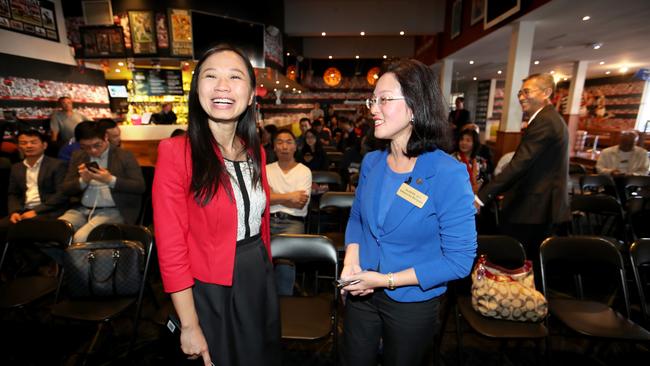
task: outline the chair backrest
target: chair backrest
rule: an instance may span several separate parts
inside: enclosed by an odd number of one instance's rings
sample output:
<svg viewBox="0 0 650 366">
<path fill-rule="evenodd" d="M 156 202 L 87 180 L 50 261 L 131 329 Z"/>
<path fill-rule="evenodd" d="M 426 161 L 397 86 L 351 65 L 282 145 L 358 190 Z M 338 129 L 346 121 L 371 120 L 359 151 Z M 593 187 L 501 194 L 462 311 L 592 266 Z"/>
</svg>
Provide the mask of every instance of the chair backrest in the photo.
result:
<svg viewBox="0 0 650 366">
<path fill-rule="evenodd" d="M 327 184 L 339 186 L 343 183 L 340 176 L 337 172 L 325 171 L 312 171 L 312 182 L 319 184 Z"/>
<path fill-rule="evenodd" d="M 508 268 L 516 268 L 521 266 L 527 258 L 522 244 L 514 238 L 503 235 L 479 235 L 477 239 L 477 257 L 481 255 L 486 255 L 490 262 Z"/>
<path fill-rule="evenodd" d="M 627 199 L 635 197 L 643 197 L 650 198 L 650 176 L 626 176 L 623 183 L 624 187 L 624 191 Z"/>
<path fill-rule="evenodd" d="M 326 192 L 321 196 L 319 204 L 319 208 L 322 209 L 326 207 L 349 208 L 351 207 L 355 196 L 354 192 Z"/>
<path fill-rule="evenodd" d="M 338 163 L 342 160 L 343 156 L 343 153 L 339 151 L 326 151 L 327 158 L 330 163 Z"/>
<path fill-rule="evenodd" d="M 620 201 L 615 183 L 611 176 L 602 174 L 593 174 L 589 175 L 584 175 L 580 177 L 580 184 L 581 190 L 583 194 L 594 193 L 604 193 L 610 195 L 614 197 Z"/>
<path fill-rule="evenodd" d="M 120 240 L 128 240 L 138 242 L 143 246 L 146 254 L 150 252 L 153 241 L 153 236 L 148 228 L 139 225 L 119 224 L 102 224 L 93 229 L 88 236 L 87 241 Z"/>
<path fill-rule="evenodd" d="M 583 276 L 588 270 L 591 274 L 596 273 L 602 274 L 598 278 L 599 282 L 595 288 L 601 289 L 617 288 L 621 290 L 627 318 L 630 314 L 629 297 L 626 284 L 623 258 L 616 245 L 606 238 L 594 236 L 573 236 L 571 237 L 552 237 L 545 239 L 540 248 L 541 271 L 542 277 L 542 285 L 545 296 L 549 296 L 548 280 L 550 275 L 549 271 L 560 267 L 549 267 L 549 263 L 555 265 L 561 263 L 563 269 L 571 271 L 575 277 L 571 279 L 562 279 L 564 284 L 574 281 L 576 287 L 574 295 L 577 298 L 585 298 Z M 601 276 L 607 273 L 606 269 L 612 269 L 616 271 L 618 276 Z M 614 296 L 617 290 L 614 290 L 610 296 Z"/>
<path fill-rule="evenodd" d="M 613 196 L 605 194 L 592 194 L 586 195 L 572 195 L 570 204 L 572 211 L 581 211 L 587 213 L 618 215 L 622 215 L 622 206 Z"/>
<path fill-rule="evenodd" d="M 14 225 L 10 226 L 7 237 L 9 243 L 27 242 L 38 243 L 56 243 L 63 249 L 70 245 L 72 241 L 74 233 L 73 227 L 69 222 L 55 219 L 39 219 L 24 220 L 20 221 Z"/>
<path fill-rule="evenodd" d="M 605 194 L 590 194 L 588 195 L 572 195 L 570 201 L 571 209 L 573 213 L 572 228 L 574 234 L 583 235 L 597 235 L 615 237 L 626 242 L 627 236 L 626 225 L 624 219 L 624 214 L 622 206 L 618 200 L 612 196 Z"/>
<path fill-rule="evenodd" d="M 578 163 L 570 163 L 569 166 L 569 174 L 572 175 L 586 175 L 587 173 L 586 168 L 582 165 Z"/>
<path fill-rule="evenodd" d="M 271 250 L 273 258 L 288 259 L 298 263 L 313 262 L 323 262 L 335 265 L 338 274 L 338 262 L 337 253 L 331 240 L 325 236 L 304 234 L 280 234 L 272 237 L 271 242 Z"/>
<path fill-rule="evenodd" d="M 649 284 L 648 277 L 650 274 L 650 239 L 646 238 L 635 241 L 630 248 L 630 257 L 632 265 L 632 269 L 636 284 L 644 322 L 648 325 L 650 324 L 650 305 L 648 302 L 645 291 Z M 642 273 L 641 267 L 644 267 L 645 273 Z"/>
</svg>

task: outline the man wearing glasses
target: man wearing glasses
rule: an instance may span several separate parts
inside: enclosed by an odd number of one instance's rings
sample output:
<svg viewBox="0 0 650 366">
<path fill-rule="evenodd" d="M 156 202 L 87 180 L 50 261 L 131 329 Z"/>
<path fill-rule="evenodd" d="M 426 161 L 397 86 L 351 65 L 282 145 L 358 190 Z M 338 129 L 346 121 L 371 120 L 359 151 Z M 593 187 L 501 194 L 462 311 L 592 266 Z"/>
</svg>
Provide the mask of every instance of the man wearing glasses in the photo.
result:
<svg viewBox="0 0 650 366">
<path fill-rule="evenodd" d="M 63 185 L 63 190 L 66 195 L 77 198 L 79 202 L 77 206 L 65 212 L 59 219 L 70 222 L 75 230 L 74 242 L 84 242 L 94 227 L 107 223 L 135 223 L 140 209 L 141 194 L 145 191 L 145 185 L 141 170 L 133 154 L 116 146 L 110 144 L 105 129 L 95 122 L 86 121 L 79 124 L 75 130 L 75 137 L 81 148 L 73 153 Z"/>
<path fill-rule="evenodd" d="M 550 99 L 555 89 L 553 77 L 549 74 L 534 74 L 525 79 L 522 88 L 518 93 L 518 98 L 524 113 L 530 116 L 528 126 L 524 132 L 512 160 L 500 174 L 478 192 L 478 204 L 485 204 L 494 199 L 500 194 L 504 193 L 503 210 L 503 230 L 505 234 L 512 236 L 524 244 L 529 258 L 537 263 L 539 256 L 539 245 L 544 239 L 552 234 L 556 225 L 569 221 L 570 215 L 567 185 L 568 177 L 568 131 L 565 122 L 551 104 Z M 537 272 L 535 278 L 541 278 Z"/>
</svg>

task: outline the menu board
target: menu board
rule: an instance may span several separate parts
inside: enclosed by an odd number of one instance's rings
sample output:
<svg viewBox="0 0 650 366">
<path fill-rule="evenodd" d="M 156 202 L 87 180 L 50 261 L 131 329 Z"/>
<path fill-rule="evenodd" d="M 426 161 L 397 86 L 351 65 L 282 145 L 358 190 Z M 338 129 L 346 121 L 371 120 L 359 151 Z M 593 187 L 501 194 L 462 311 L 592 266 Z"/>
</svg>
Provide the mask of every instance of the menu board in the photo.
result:
<svg viewBox="0 0 650 366">
<path fill-rule="evenodd" d="M 55 6 L 53 1 L 45 0 L 0 0 L 0 28 L 4 28 L 16 32 L 25 34 L 58 42 L 59 40 L 56 21 Z"/>
<path fill-rule="evenodd" d="M 133 79 L 135 87 L 135 95 L 147 95 L 151 96 L 164 95 L 183 95 L 182 80 L 182 72 L 179 70 L 168 70 L 146 69 L 137 69 L 133 71 Z"/>
</svg>

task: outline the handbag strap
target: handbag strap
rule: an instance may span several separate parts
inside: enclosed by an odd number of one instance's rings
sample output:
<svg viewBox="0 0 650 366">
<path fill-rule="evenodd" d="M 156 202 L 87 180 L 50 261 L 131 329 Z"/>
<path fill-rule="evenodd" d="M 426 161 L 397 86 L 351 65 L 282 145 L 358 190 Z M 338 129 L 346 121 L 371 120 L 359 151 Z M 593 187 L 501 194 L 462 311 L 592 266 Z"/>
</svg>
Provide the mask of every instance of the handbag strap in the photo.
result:
<svg viewBox="0 0 650 366">
<path fill-rule="evenodd" d="M 119 249 L 113 249 L 112 258 L 113 261 L 111 273 L 104 279 L 99 279 L 95 276 L 94 265 L 96 257 L 94 250 L 91 250 L 88 255 L 88 261 L 90 265 L 90 268 L 88 272 L 88 279 L 89 293 L 94 297 L 93 283 L 96 282 L 101 283 L 106 282 L 113 279 L 112 284 L 113 294 L 116 295 L 117 293 L 115 277 L 116 270 L 120 255 Z"/>
</svg>

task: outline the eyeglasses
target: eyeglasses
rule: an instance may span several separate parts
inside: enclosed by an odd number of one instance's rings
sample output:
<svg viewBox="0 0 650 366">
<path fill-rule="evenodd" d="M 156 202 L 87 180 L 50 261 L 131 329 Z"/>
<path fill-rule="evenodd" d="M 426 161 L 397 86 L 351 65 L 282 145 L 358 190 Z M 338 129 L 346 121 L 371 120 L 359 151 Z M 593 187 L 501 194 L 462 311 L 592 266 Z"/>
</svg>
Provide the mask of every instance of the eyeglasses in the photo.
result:
<svg viewBox="0 0 650 366">
<path fill-rule="evenodd" d="M 374 97 L 366 99 L 365 102 L 367 108 L 370 109 L 374 106 L 372 105 L 378 105 L 382 106 L 386 104 L 386 102 L 396 100 L 404 100 L 405 98 L 404 96 L 401 96 L 397 97 Z"/>
<path fill-rule="evenodd" d="M 95 150 L 99 150 L 100 149 L 104 146 L 104 142 L 99 142 L 92 144 L 88 145 L 84 144 L 80 144 L 80 148 L 85 151 Z"/>
<path fill-rule="evenodd" d="M 531 94 L 533 90 L 542 90 L 540 89 L 530 89 L 524 88 L 526 89 L 522 89 L 517 92 L 517 96 L 519 97 L 523 95 L 526 97 L 529 97 Z"/>
</svg>

